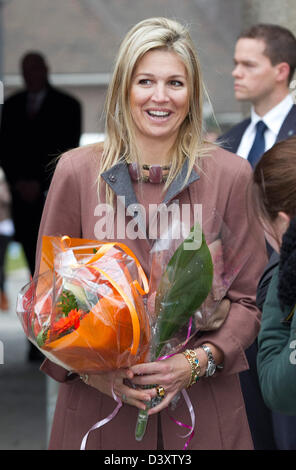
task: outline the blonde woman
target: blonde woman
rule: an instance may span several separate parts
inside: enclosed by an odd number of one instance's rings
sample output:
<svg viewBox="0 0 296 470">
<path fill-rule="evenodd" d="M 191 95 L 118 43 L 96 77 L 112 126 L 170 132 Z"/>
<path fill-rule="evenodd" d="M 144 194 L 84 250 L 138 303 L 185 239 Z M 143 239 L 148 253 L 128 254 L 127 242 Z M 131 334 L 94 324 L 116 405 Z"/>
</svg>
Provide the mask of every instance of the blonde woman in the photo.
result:
<svg viewBox="0 0 296 470">
<path fill-rule="evenodd" d="M 252 174 L 248 162 L 203 141 L 202 132 L 202 105 L 203 85 L 199 61 L 187 29 L 178 22 L 164 18 L 151 18 L 138 23 L 122 41 L 106 101 L 106 138 L 104 143 L 76 149 L 63 155 L 59 162 L 48 195 L 40 229 L 38 252 L 43 234 L 119 240 L 131 247 L 149 277 L 149 253 L 155 241 L 155 208 L 162 203 L 169 208 L 178 201 L 179 208 L 190 207 L 188 226 L 194 222 L 195 205 L 201 204 L 205 235 L 209 244 L 221 236 L 224 253 L 231 252 L 236 260 L 245 259 L 228 293 L 231 305 L 227 318 L 220 329 L 204 333 L 186 346 L 200 363 L 200 381 L 187 390 L 195 411 L 198 429 L 190 443 L 190 449 L 253 449 L 252 443 L 238 377 L 239 372 L 248 368 L 244 350 L 255 340 L 259 327 L 259 313 L 255 304 L 256 285 L 265 264 L 263 232 L 256 219 L 252 219 L 252 234 L 248 232 L 247 219 L 246 188 Z M 109 415 L 115 407 L 111 389 L 125 404 L 109 423 L 89 433 L 86 449 L 183 449 L 185 442 L 165 411 L 172 399 L 193 380 L 189 358 L 181 353 L 164 360 L 89 376 L 83 380 L 46 360 L 41 369 L 61 383 L 50 443 L 50 449 L 79 449 L 83 437 L 92 425 Z M 156 387 L 146 390 L 138 386 L 157 383 L 166 393 L 161 403 L 149 411 L 150 416 L 145 436 L 141 442 L 136 442 L 134 434 L 138 411 L 145 408 L 145 401 L 157 395 Z M 190 416 L 186 403 L 180 399 L 174 412 L 174 418 L 189 424 Z M 136 387 L 129 387 L 125 379 L 132 381 Z M 231 261 L 226 257 L 225 263 L 229 270 Z M 106 206 L 110 209 L 106 218 Z"/>
</svg>

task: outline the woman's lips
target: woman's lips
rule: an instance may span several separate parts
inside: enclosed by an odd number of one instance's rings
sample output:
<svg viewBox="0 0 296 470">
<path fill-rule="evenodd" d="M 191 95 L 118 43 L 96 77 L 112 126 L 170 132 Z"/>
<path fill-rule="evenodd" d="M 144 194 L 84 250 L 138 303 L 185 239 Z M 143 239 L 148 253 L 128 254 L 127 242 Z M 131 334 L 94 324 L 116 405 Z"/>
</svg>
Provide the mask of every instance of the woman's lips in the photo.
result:
<svg viewBox="0 0 296 470">
<path fill-rule="evenodd" d="M 168 110 L 161 110 L 151 109 L 147 109 L 146 112 L 151 119 L 156 120 L 164 120 L 169 118 L 172 113 L 172 111 Z"/>
</svg>

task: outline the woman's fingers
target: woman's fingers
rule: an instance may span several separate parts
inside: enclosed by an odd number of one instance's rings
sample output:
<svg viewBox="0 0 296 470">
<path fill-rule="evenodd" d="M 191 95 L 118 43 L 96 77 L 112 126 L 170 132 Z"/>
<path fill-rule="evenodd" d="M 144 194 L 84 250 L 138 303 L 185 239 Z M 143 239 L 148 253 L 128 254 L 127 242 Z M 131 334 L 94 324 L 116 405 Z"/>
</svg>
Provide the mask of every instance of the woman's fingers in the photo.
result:
<svg viewBox="0 0 296 470">
<path fill-rule="evenodd" d="M 136 385 L 151 385 L 158 384 L 162 381 L 164 381 L 164 375 L 160 374 L 155 374 L 151 375 L 135 376 L 133 379 L 133 383 Z"/>
<path fill-rule="evenodd" d="M 117 396 L 125 403 L 136 407 L 140 409 L 146 409 L 146 403 L 150 402 L 151 398 L 155 395 L 155 391 L 151 389 L 143 389 L 135 387 L 131 387 L 124 383 L 123 379 L 130 377 L 124 371 L 121 376 L 118 376 L 114 384 L 114 391 Z"/>
<path fill-rule="evenodd" d="M 137 406 L 138 408 L 145 409 L 146 407 L 144 402 L 149 402 L 151 399 L 151 394 L 149 390 L 134 389 L 125 385 L 121 385 L 120 389 L 118 388 L 116 395 L 120 397 L 122 401 L 131 405 Z"/>
<path fill-rule="evenodd" d="M 159 362 L 157 362 L 143 363 L 132 366 L 129 370 L 135 375 L 153 374 L 161 370 L 163 365 L 160 360 Z"/>
<path fill-rule="evenodd" d="M 168 407 L 171 401 L 175 395 L 175 393 L 168 392 L 165 397 L 161 400 L 161 402 L 152 408 L 149 409 L 148 414 L 148 415 L 152 415 L 155 414 Z"/>
<path fill-rule="evenodd" d="M 137 400 L 137 399 L 132 397 L 129 395 L 122 395 L 121 399 L 123 403 L 133 406 L 139 409 L 145 410 L 147 406 L 146 405 L 143 401 Z M 147 400 L 147 404 L 149 401 L 151 400 Z"/>
</svg>

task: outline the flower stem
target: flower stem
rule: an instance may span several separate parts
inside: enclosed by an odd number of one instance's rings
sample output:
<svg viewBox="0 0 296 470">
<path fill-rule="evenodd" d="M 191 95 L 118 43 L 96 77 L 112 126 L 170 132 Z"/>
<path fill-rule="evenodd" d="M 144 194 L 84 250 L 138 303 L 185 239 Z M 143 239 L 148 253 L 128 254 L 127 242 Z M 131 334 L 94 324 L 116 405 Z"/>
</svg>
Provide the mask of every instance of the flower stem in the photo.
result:
<svg viewBox="0 0 296 470">
<path fill-rule="evenodd" d="M 148 411 L 151 406 L 151 402 L 145 402 L 146 406 L 146 410 L 139 410 L 136 426 L 135 433 L 135 438 L 137 441 L 141 441 L 143 439 L 146 429 L 148 421 Z"/>
</svg>

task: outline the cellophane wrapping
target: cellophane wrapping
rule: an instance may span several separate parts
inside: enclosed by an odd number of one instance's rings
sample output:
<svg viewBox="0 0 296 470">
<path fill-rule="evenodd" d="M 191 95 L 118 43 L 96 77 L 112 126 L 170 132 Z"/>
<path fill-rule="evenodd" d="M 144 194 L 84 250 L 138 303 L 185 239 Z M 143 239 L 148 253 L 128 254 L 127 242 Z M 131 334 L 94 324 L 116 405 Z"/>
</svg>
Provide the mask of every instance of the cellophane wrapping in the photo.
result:
<svg viewBox="0 0 296 470">
<path fill-rule="evenodd" d="M 139 263 L 130 250 L 124 244 L 110 243 L 103 243 L 93 240 L 76 239 L 67 237 L 45 237 L 42 241 L 42 249 L 39 275 L 24 287 L 18 295 L 17 306 L 17 313 L 27 337 L 50 360 L 70 371 L 81 373 L 95 373 L 129 366 L 146 360 L 150 342 L 150 321 L 145 309 L 143 297 L 148 291 L 143 286 L 147 281 Z"/>
</svg>

